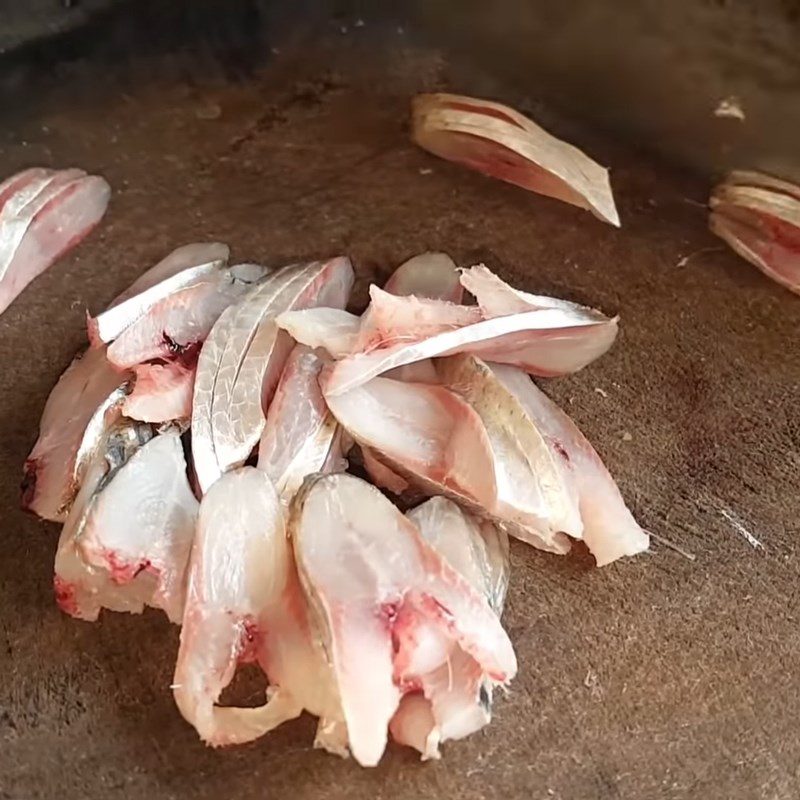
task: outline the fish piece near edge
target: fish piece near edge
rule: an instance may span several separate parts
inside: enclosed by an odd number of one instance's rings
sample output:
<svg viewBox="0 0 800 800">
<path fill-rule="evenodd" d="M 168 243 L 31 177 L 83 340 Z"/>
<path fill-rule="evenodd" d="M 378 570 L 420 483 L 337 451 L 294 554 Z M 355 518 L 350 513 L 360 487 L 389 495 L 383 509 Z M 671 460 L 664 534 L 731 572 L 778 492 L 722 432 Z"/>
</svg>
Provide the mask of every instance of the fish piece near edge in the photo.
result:
<svg viewBox="0 0 800 800">
<path fill-rule="evenodd" d="M 313 307 L 313 308 L 284 312 L 276 318 L 277 325 L 288 332 L 296 342 L 314 349 L 323 348 L 332 358 L 343 358 L 354 351 L 361 324 L 361 318 L 344 310 L 324 307 Z"/>
<path fill-rule="evenodd" d="M 598 164 L 579 149 L 551 135 L 531 120 L 513 109 L 495 102 L 463 96 L 440 93 L 417 95 L 412 102 L 412 138 L 420 147 L 442 158 L 460 163 L 484 174 L 563 201 L 588 210 L 599 219 L 618 227 L 620 223 L 609 181 L 608 170 Z"/>
<path fill-rule="evenodd" d="M 88 427 L 95 414 L 127 378 L 107 362 L 104 349 L 90 349 L 75 358 L 52 389 L 45 405 L 39 426 L 39 436 L 24 465 L 21 495 L 21 507 L 47 520 L 64 522 L 81 480 L 81 474 L 85 465 L 79 457 L 79 450 L 87 451 L 98 445 L 97 429 Z"/>
<path fill-rule="evenodd" d="M 413 295 L 460 304 L 463 297 L 463 288 L 460 283 L 456 264 L 446 253 L 426 252 L 410 258 L 395 270 L 384 285 L 384 291 L 400 296 Z"/>
<path fill-rule="evenodd" d="M 538 388 L 528 375 L 521 371 L 504 365 L 491 365 L 492 372 L 517 398 L 530 418 L 545 435 L 553 452 L 560 460 L 575 484 L 583 526 L 583 539 L 594 556 L 598 566 L 604 566 L 622 557 L 635 555 L 648 549 L 649 537 L 636 522 L 626 505 L 613 478 L 592 446 L 569 417 Z"/>
<path fill-rule="evenodd" d="M 160 423 L 191 419 L 192 397 L 196 367 L 174 361 L 163 363 L 146 363 L 134 367 L 134 383 L 129 395 L 125 399 L 123 405 L 123 413 L 130 418 L 151 423 Z"/>
<path fill-rule="evenodd" d="M 102 177 L 86 175 L 82 170 L 62 170 L 42 179 L 41 183 L 35 180 L 7 199 L 0 214 L 0 315 L 30 282 L 83 240 L 99 222 L 107 209 L 111 193 L 109 184 Z M 38 185 L 40 190 L 34 194 L 32 188 Z M 24 197 L 28 202 L 14 202 Z"/>
<path fill-rule="evenodd" d="M 423 539 L 415 525 L 400 513 L 375 487 L 353 476 L 343 474 L 309 479 L 295 498 L 293 506 L 293 541 L 298 569 L 337 681 L 351 752 L 360 765 L 375 766 L 386 746 L 388 727 L 404 693 L 415 689 L 420 673 L 434 670 L 446 662 L 452 652 L 460 650 L 472 657 L 486 679 L 505 685 L 516 674 L 516 659 L 509 639 L 487 602 Z"/>
<path fill-rule="evenodd" d="M 347 301 L 354 278 L 349 259 L 339 257 L 328 261 L 282 268 L 252 290 L 239 304 L 223 314 L 213 328 L 201 351 L 195 385 L 192 417 L 194 461 L 199 483 L 204 492 L 225 470 L 243 463 L 259 440 L 265 423 L 265 413 L 293 344 L 291 338 L 276 325 L 275 317 L 284 311 L 311 307 L 316 305 L 343 308 Z"/>
</svg>

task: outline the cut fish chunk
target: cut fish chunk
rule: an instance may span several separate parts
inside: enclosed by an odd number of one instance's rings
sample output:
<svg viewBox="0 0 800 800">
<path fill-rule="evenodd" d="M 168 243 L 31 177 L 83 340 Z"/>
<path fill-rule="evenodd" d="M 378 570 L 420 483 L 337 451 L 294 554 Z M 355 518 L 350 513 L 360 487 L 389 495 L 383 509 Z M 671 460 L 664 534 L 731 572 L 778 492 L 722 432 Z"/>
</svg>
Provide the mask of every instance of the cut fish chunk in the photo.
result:
<svg viewBox="0 0 800 800">
<path fill-rule="evenodd" d="M 338 685 L 351 751 L 358 762 L 368 767 L 377 764 L 385 748 L 388 727 L 404 693 L 412 689 L 418 678 L 414 670 L 424 666 L 428 671 L 445 662 L 450 651 L 457 647 L 472 657 L 486 679 L 503 684 L 517 672 L 513 649 L 497 618 L 485 600 L 424 541 L 416 527 L 373 487 L 350 475 L 334 475 L 309 480 L 294 501 L 293 540 L 300 574 L 322 631 Z"/>
<path fill-rule="evenodd" d="M 461 303 L 463 296 L 463 288 L 460 284 L 456 265 L 446 253 L 428 252 L 411 258 L 398 267 L 385 284 L 384 290 L 394 295 L 403 296 L 414 295 L 418 297 L 448 301 L 456 304 Z"/>
<path fill-rule="evenodd" d="M 283 501 L 288 503 L 307 475 L 321 471 L 328 460 L 335 441 L 338 425 L 326 405 L 317 379 L 325 363 L 314 351 L 303 345 L 297 345 L 289 356 L 266 416 L 266 422 L 259 448 L 258 467 L 270 477 Z"/>
<path fill-rule="evenodd" d="M 575 147 L 554 137 L 528 118 L 513 109 L 498 103 L 464 96 L 445 94 L 421 94 L 413 100 L 413 139 L 421 147 L 443 158 L 460 163 L 484 174 L 589 210 L 598 218 L 618 227 L 620 223 L 609 182 L 608 171 Z"/>
<path fill-rule="evenodd" d="M 4 311 L 26 286 L 65 253 L 79 243 L 97 224 L 105 213 L 110 197 L 110 187 L 104 179 L 97 176 L 89 176 L 81 170 L 64 170 L 28 178 L 15 193 L 7 198 L 0 213 L 0 314 Z"/>
<path fill-rule="evenodd" d="M 569 543 L 564 534 L 581 539 L 583 525 L 578 505 L 578 495 L 563 467 L 561 458 L 554 451 L 534 420 L 527 415 L 520 399 L 506 387 L 484 363 L 474 357 L 461 355 L 441 360 L 437 364 L 437 372 L 445 385 L 466 399 L 480 416 L 491 444 L 497 487 L 497 503 L 487 511 L 507 523 L 511 534 L 543 549 L 559 553 L 569 551 Z"/>
<path fill-rule="evenodd" d="M 98 444 L 97 427 L 88 425 L 102 405 L 120 386 L 126 379 L 106 361 L 104 348 L 90 350 L 74 359 L 50 393 L 41 418 L 38 438 L 25 463 L 22 485 L 22 507 L 45 519 L 64 522 L 81 481 L 85 464 L 78 452 L 91 452 Z"/>
<path fill-rule="evenodd" d="M 180 361 L 172 361 L 161 364 L 157 363 L 145 363 L 134 367 L 135 379 L 132 391 L 126 398 L 123 405 L 123 413 L 130 418 L 152 423 L 160 423 L 190 419 L 195 371 L 195 367 L 185 365 Z"/>
<path fill-rule="evenodd" d="M 338 308 L 316 307 L 312 308 L 285 312 L 279 315 L 276 320 L 278 326 L 289 333 L 294 340 L 311 348 L 321 348 L 334 358 L 342 358 L 354 351 L 361 324 L 360 317 Z"/>
<path fill-rule="evenodd" d="M 134 304 L 130 316 L 145 306 L 144 312 L 119 332 L 108 348 L 108 359 L 120 368 L 130 367 L 148 360 L 174 357 L 203 342 L 222 312 L 249 292 L 252 287 L 268 273 L 268 269 L 252 265 L 237 265 L 228 269 L 220 268 L 218 261 L 176 274 L 170 281 L 159 284 L 112 309 L 109 313 L 126 310 L 128 304 Z M 111 335 L 125 318 L 121 315 L 106 326 L 105 333 Z M 171 290 L 167 284 L 178 279 L 191 282 L 179 289 Z M 102 316 L 98 318 L 98 331 L 102 332 L 101 324 Z M 146 293 L 152 293 L 149 298 L 142 298 Z"/>
<path fill-rule="evenodd" d="M 649 549 L 649 537 L 636 522 L 627 507 L 612 477 L 593 448 L 569 417 L 542 392 L 524 372 L 502 365 L 492 365 L 492 371 L 503 384 L 519 401 L 528 416 L 545 435 L 552 450 L 561 461 L 577 490 L 583 527 L 583 538 L 599 566 L 606 565 L 623 556 L 631 556 Z"/>
<path fill-rule="evenodd" d="M 362 447 L 361 450 L 364 467 L 374 485 L 385 489 L 397 495 L 401 495 L 410 488 L 409 482 L 403 477 L 395 472 L 379 460 L 368 447 Z"/>
<path fill-rule="evenodd" d="M 385 378 L 377 378 L 345 394 L 325 397 L 331 412 L 362 448 L 367 448 L 372 458 L 382 463 L 393 472 L 436 494 L 449 491 L 458 498 L 492 508 L 497 504 L 497 493 L 492 450 L 481 419 L 467 402 L 444 387 L 400 382 Z"/>
<path fill-rule="evenodd" d="M 194 462 L 200 487 L 204 492 L 225 470 L 243 463 L 258 442 L 265 424 L 265 410 L 268 406 L 293 343 L 288 334 L 276 326 L 275 317 L 284 311 L 319 306 L 344 308 L 354 280 L 352 266 L 347 258 L 335 258 L 328 261 L 283 268 L 253 289 L 241 303 L 220 317 L 202 349 L 199 361 L 193 403 Z"/>
</svg>

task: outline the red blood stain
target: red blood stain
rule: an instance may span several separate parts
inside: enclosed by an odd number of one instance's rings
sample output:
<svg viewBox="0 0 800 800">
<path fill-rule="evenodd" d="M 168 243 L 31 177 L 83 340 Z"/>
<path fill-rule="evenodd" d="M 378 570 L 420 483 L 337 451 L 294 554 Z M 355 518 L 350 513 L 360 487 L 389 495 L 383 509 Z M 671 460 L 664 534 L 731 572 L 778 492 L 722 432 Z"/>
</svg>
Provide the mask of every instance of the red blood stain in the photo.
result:
<svg viewBox="0 0 800 800">
<path fill-rule="evenodd" d="M 72 616 L 78 616 L 78 605 L 76 597 L 76 588 L 74 584 L 65 581 L 55 574 L 53 583 L 56 601 L 60 609 L 64 612 Z"/>
</svg>

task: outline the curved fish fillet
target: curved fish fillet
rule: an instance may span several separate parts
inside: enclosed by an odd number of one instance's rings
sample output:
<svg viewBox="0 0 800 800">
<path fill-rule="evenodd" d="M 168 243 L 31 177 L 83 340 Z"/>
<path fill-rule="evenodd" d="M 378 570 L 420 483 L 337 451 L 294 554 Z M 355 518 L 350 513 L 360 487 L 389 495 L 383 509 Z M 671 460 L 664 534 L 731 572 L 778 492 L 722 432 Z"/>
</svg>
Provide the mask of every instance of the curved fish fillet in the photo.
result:
<svg viewBox="0 0 800 800">
<path fill-rule="evenodd" d="M 623 556 L 631 556 L 649 549 L 649 537 L 638 525 L 628 509 L 616 484 L 594 449 L 570 418 L 549 399 L 524 372 L 502 365 L 492 365 L 492 371 L 508 390 L 516 396 L 528 416 L 545 435 L 554 454 L 561 460 L 566 472 L 576 487 L 583 526 L 583 538 L 599 566 L 608 564 Z"/>
<path fill-rule="evenodd" d="M 332 358 L 342 358 L 354 351 L 361 324 L 361 318 L 342 309 L 322 307 L 285 312 L 276 317 L 277 326 L 288 332 L 296 342 L 312 348 L 323 348 Z"/>
<path fill-rule="evenodd" d="M 453 260 L 445 253 L 427 252 L 412 257 L 398 267 L 389 278 L 384 286 L 384 290 L 394 295 L 403 296 L 412 295 L 451 302 L 457 304 L 461 303 L 463 296 L 463 288 L 459 281 L 457 268 Z"/>
<path fill-rule="evenodd" d="M 404 693 L 414 689 L 420 668 L 429 671 L 444 663 L 452 650 L 458 647 L 474 659 L 487 679 L 505 684 L 516 673 L 516 661 L 511 643 L 485 600 L 424 541 L 416 527 L 372 486 L 352 476 L 342 474 L 309 480 L 295 498 L 293 513 L 293 540 L 300 573 L 325 641 L 339 689 L 351 751 L 358 762 L 367 767 L 378 763 L 386 744 L 388 727 Z"/>
<path fill-rule="evenodd" d="M 35 177 L 6 200 L 0 213 L 0 314 L 33 279 L 42 273 L 62 255 L 75 246 L 95 227 L 105 213 L 110 197 L 110 187 L 104 179 L 97 176 L 89 176 L 81 170 L 62 170 L 43 177 Z"/>
<path fill-rule="evenodd" d="M 92 418 L 107 398 L 115 392 L 126 377 L 108 363 L 103 348 L 89 350 L 75 358 L 51 391 L 45 406 L 39 426 L 39 436 L 25 463 L 22 485 L 22 507 L 45 519 L 64 522 L 81 480 L 81 473 L 84 465 L 78 456 L 80 450 L 91 450 L 97 443 L 94 429 L 87 429 Z"/>
</svg>

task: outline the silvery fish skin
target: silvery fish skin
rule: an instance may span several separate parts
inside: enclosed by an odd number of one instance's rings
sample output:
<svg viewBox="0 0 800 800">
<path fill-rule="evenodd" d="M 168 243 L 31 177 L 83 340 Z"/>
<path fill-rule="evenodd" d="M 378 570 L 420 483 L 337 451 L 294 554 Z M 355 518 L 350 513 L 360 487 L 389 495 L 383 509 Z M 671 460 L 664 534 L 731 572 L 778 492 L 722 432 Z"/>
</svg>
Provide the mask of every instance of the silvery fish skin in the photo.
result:
<svg viewBox="0 0 800 800">
<path fill-rule="evenodd" d="M 605 352 L 609 345 L 604 340 L 600 347 L 583 333 L 583 329 L 597 324 L 583 315 L 562 309 L 549 308 L 489 319 L 434 335 L 420 341 L 357 354 L 339 361 L 329 379 L 327 394 L 335 395 L 348 391 L 389 370 L 421 360 L 459 353 L 470 353 L 486 359 L 518 366 L 534 374 L 545 376 L 561 375 L 579 370 L 595 359 L 599 352 Z"/>
<path fill-rule="evenodd" d="M 463 297 L 463 288 L 460 283 L 456 264 L 446 253 L 427 252 L 412 257 L 398 267 L 389 278 L 383 288 L 387 292 L 400 296 L 412 295 L 460 304 Z"/>
<path fill-rule="evenodd" d="M 336 728 L 341 739 L 341 714 L 332 678 L 319 648 L 314 645 L 306 615 L 306 607 L 285 528 L 283 508 L 269 478 L 256 468 L 245 467 L 224 474 L 203 497 L 189 571 L 187 597 L 173 687 L 175 699 L 181 712 L 209 745 L 218 746 L 251 741 L 306 709 L 324 719 L 329 731 Z M 255 661 L 267 675 L 272 689 L 264 705 L 256 708 L 220 707 L 217 703 L 221 692 L 232 679 L 239 664 Z M 336 749 L 331 738 L 322 742 Z"/>
<path fill-rule="evenodd" d="M 285 311 L 320 305 L 343 308 L 347 301 L 353 281 L 352 266 L 347 258 L 336 258 L 329 261 L 286 267 L 270 275 L 265 282 L 255 287 L 239 304 L 223 314 L 213 328 L 201 351 L 193 401 L 194 462 L 200 487 L 204 492 L 225 471 L 244 462 L 260 438 L 265 422 L 264 408 L 268 406 L 284 365 L 293 345 L 291 338 L 276 325 L 275 317 Z"/>
<path fill-rule="evenodd" d="M 545 436 L 555 457 L 560 459 L 567 480 L 575 486 L 583 527 L 583 539 L 594 556 L 598 566 L 604 566 L 624 556 L 632 556 L 649 549 L 649 537 L 636 522 L 624 501 L 616 484 L 597 453 L 570 418 L 549 399 L 524 372 L 504 365 L 492 365 L 491 369 L 499 381 L 518 399 L 528 417 Z"/>
<path fill-rule="evenodd" d="M 734 172 L 713 190 L 710 200 L 711 213 L 709 222 L 711 230 L 730 245 L 735 252 L 756 266 L 770 278 L 796 294 L 800 294 L 800 187 L 772 176 L 749 172 Z"/>
<path fill-rule="evenodd" d="M 551 135 L 531 120 L 513 109 L 495 102 L 470 97 L 440 93 L 419 95 L 413 99 L 413 139 L 418 145 L 440 157 L 457 162 L 490 176 L 589 210 L 596 217 L 615 226 L 620 224 L 609 181 L 608 171 L 575 147 Z"/>
<path fill-rule="evenodd" d="M 69 169 L 45 174 L 30 172 L 14 193 L 7 197 L 0 212 L 0 314 L 4 311 L 26 286 L 65 253 L 77 245 L 98 223 L 105 213 L 110 197 L 110 187 L 102 177 L 86 175 L 82 170 Z"/>
<path fill-rule="evenodd" d="M 338 424 L 325 403 L 318 381 L 319 374 L 326 363 L 319 355 L 304 345 L 296 345 L 287 361 L 266 416 L 266 422 L 259 446 L 258 467 L 269 476 L 284 503 L 288 504 L 307 475 L 323 471 L 335 442 Z"/>
<path fill-rule="evenodd" d="M 45 519 L 64 522 L 81 480 L 83 465 L 79 452 L 92 452 L 100 442 L 96 428 L 89 423 L 109 398 L 116 393 L 126 376 L 113 368 L 106 360 L 105 349 L 90 349 L 74 359 L 50 393 L 41 418 L 38 438 L 25 463 L 22 485 L 22 507 Z"/>
<path fill-rule="evenodd" d="M 80 540 L 88 526 L 92 524 L 97 501 L 103 491 L 134 454 L 155 435 L 152 426 L 123 419 L 105 433 L 104 438 L 87 467 L 79 490 L 60 535 L 55 561 L 54 587 L 58 604 L 64 612 L 81 619 L 96 620 L 101 608 L 139 613 L 152 596 L 155 586 L 146 574 L 137 577 L 126 585 L 118 585 L 107 570 L 95 568 L 85 561 L 79 549 Z"/>
<path fill-rule="evenodd" d="M 554 451 L 540 429 L 527 414 L 521 402 L 483 362 L 471 356 L 460 355 L 437 361 L 437 372 L 444 385 L 467 400 L 483 421 L 492 449 L 497 487 L 497 501 L 495 507 L 487 507 L 488 512 L 508 525 L 508 532 L 536 547 L 563 554 L 570 549 L 565 534 L 577 539 L 582 537 L 583 524 L 578 506 L 578 495 L 564 470 L 561 458 Z"/>
<path fill-rule="evenodd" d="M 464 651 L 480 668 L 483 677 L 495 683 L 508 683 L 516 674 L 516 659 L 510 642 L 489 604 L 423 539 L 415 525 L 402 515 L 376 488 L 353 476 L 342 474 L 310 478 L 293 501 L 292 539 L 300 575 L 337 681 L 351 753 L 364 766 L 376 766 L 386 746 L 388 727 L 403 695 L 415 685 L 419 675 L 438 669 L 455 651 Z"/>
<path fill-rule="evenodd" d="M 127 368 L 149 360 L 174 358 L 201 344 L 223 311 L 243 297 L 270 272 L 269 268 L 248 264 L 238 265 L 228 268 L 213 264 L 187 270 L 194 275 L 189 283 L 179 288 L 163 286 L 186 276 L 186 270 L 147 291 L 153 293 L 147 300 L 148 305 L 144 312 L 124 328 L 108 347 L 108 359 L 119 368 Z M 125 309 L 126 303 L 134 303 L 141 294 L 110 310 Z"/>
</svg>

